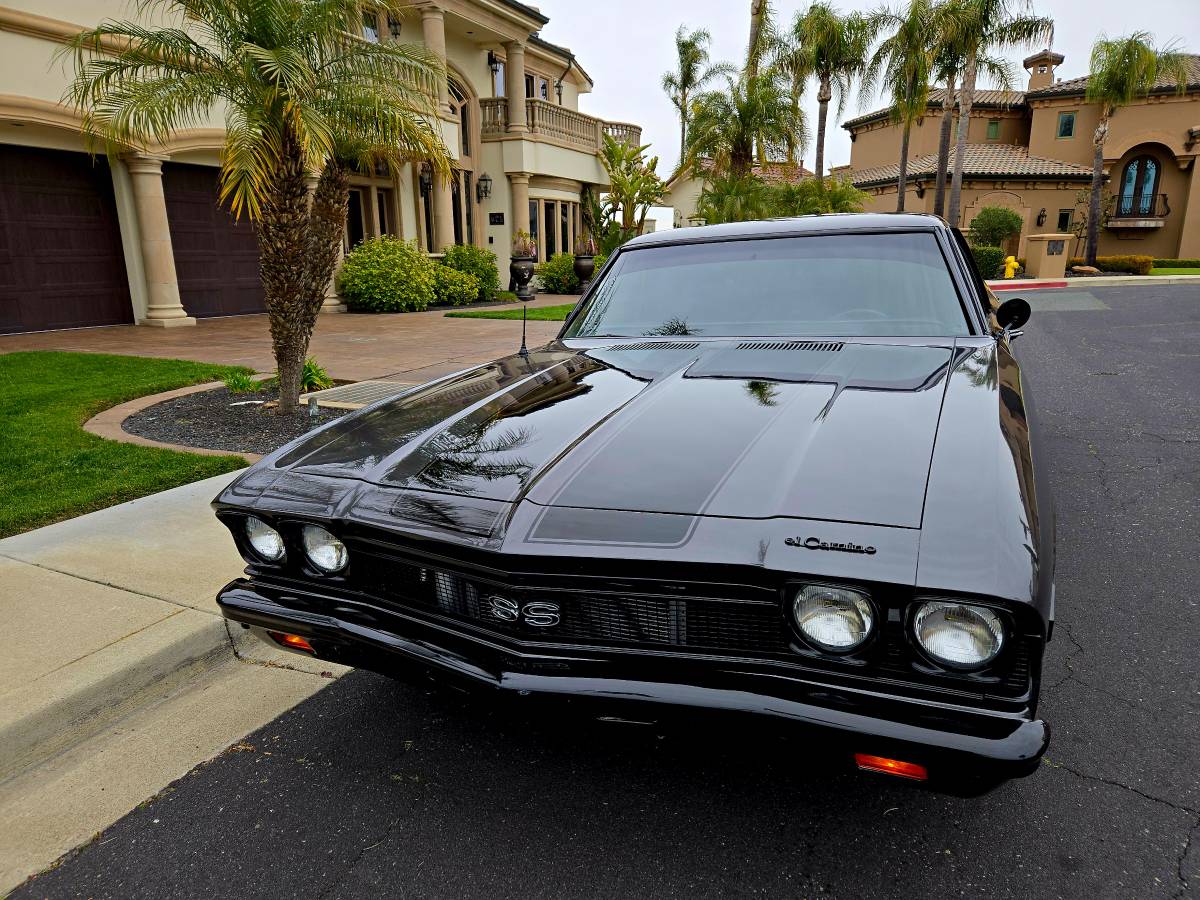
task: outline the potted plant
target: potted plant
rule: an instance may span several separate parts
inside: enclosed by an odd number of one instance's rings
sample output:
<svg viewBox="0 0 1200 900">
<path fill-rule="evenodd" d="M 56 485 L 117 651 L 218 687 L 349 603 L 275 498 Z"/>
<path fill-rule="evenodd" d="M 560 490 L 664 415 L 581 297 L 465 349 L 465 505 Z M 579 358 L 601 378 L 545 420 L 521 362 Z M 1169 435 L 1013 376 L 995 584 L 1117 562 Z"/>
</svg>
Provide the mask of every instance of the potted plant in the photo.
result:
<svg viewBox="0 0 1200 900">
<path fill-rule="evenodd" d="M 597 251 L 596 243 L 589 234 L 580 238 L 576 243 L 574 251 L 574 272 L 580 283 L 580 293 L 586 293 L 588 289 L 595 270 L 595 258 Z"/>
<path fill-rule="evenodd" d="M 529 233 L 519 229 L 514 236 L 511 251 L 510 274 L 517 287 L 516 293 L 519 300 L 527 301 L 533 297 L 530 285 L 534 273 L 537 251 L 537 244 Z"/>
</svg>

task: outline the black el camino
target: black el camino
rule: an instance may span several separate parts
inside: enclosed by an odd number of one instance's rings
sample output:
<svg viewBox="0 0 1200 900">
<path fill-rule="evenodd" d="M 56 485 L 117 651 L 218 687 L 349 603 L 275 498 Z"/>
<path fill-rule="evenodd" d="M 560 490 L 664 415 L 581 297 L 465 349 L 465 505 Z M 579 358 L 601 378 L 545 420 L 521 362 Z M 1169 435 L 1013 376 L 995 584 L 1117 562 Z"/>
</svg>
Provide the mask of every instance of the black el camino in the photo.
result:
<svg viewBox="0 0 1200 900">
<path fill-rule="evenodd" d="M 226 617 L 273 643 L 324 659 L 398 676 L 419 675 L 519 698 L 558 696 L 601 717 L 646 722 L 685 714 L 797 730 L 808 748 L 851 767 L 890 774 L 941 790 L 971 795 L 1035 770 L 1049 742 L 1049 726 L 1036 715 L 1041 665 L 1054 617 L 1054 518 L 1030 397 L 1011 345 L 1030 309 L 1020 298 L 999 304 L 981 280 L 960 234 L 933 216 L 864 214 L 815 217 L 676 230 L 635 238 L 615 253 L 550 344 L 450 375 L 336 421 L 271 454 L 232 482 L 213 503 L 249 566 L 217 599 Z"/>
</svg>

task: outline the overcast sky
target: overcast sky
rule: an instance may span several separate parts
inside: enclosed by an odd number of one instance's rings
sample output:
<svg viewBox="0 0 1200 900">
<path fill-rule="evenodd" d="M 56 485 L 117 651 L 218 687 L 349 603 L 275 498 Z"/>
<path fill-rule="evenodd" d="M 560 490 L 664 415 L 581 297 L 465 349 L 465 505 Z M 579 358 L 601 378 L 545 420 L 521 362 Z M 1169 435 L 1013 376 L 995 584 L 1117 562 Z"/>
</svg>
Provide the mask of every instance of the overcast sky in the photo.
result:
<svg viewBox="0 0 1200 900">
<path fill-rule="evenodd" d="M 669 176 L 678 158 L 679 128 L 675 111 L 661 89 L 661 75 L 674 67 L 674 32 L 680 24 L 707 28 L 712 35 L 712 59 L 741 62 L 748 36 L 750 0 L 533 0 L 550 21 L 541 33 L 546 39 L 570 47 L 596 84 L 593 93 L 581 97 L 581 111 L 603 118 L 635 122 L 643 127 L 643 141 L 653 144 L 649 152 L 660 156 L 659 175 Z M 1034 9 L 1056 21 L 1055 49 L 1067 57 L 1057 74 L 1065 79 L 1086 74 L 1091 44 L 1102 30 L 1112 36 L 1142 28 L 1150 31 L 1160 44 L 1176 38 L 1183 49 L 1200 53 L 1200 2 L 1192 0 L 1035 0 Z M 846 113 L 835 122 L 832 109 L 826 148 L 827 166 L 849 163 L 850 143 L 839 121 L 880 105 L 871 97 L 861 104 L 857 92 L 847 100 Z M 808 0 L 775 0 L 776 19 L 782 25 L 791 22 L 799 9 L 808 7 Z M 816 112 L 815 89 L 810 86 L 805 105 L 811 131 L 815 132 Z M 879 4 L 865 0 L 840 0 L 839 8 L 868 10 Z M 1019 67 L 1025 52 L 1010 53 L 1017 69 L 1019 89 L 1025 86 L 1025 74 Z M 811 168 L 813 150 L 809 146 L 804 155 Z M 660 215 L 663 226 L 670 220 Z"/>
</svg>

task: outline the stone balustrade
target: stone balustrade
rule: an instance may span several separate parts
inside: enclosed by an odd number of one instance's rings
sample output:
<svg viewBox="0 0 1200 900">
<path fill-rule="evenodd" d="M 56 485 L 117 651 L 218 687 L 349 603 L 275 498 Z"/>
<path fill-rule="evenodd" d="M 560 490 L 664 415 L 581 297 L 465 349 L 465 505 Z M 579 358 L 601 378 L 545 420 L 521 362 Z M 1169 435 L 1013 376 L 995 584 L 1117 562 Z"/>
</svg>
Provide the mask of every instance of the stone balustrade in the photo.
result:
<svg viewBox="0 0 1200 900">
<path fill-rule="evenodd" d="M 607 122 L 547 101 L 534 98 L 526 98 L 527 139 L 547 139 L 568 145 L 590 153 L 596 153 L 602 145 L 603 135 L 608 134 L 616 139 L 640 144 L 641 128 L 627 123 Z M 483 141 L 501 139 L 507 132 L 508 106 L 506 98 L 489 98 L 480 100 L 481 120 L 481 132 Z"/>
</svg>

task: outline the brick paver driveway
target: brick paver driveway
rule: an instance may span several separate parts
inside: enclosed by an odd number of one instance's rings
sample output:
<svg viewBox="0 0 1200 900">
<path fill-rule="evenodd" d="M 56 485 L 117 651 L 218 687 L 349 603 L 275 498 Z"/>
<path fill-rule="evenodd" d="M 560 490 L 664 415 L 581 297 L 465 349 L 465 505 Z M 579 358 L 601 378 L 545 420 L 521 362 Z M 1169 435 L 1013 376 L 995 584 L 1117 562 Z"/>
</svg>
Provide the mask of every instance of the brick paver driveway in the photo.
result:
<svg viewBox="0 0 1200 900">
<path fill-rule="evenodd" d="M 516 351 L 520 346 L 521 321 L 446 318 L 442 309 L 427 312 L 389 315 L 349 314 L 320 316 L 309 352 L 336 378 L 353 381 L 391 376 L 403 376 L 398 380 L 423 381 Z M 24 350 L 59 350 L 184 359 L 247 366 L 263 372 L 274 371 L 267 317 L 263 314 L 200 320 L 196 326 L 165 329 L 137 326 L 118 326 L 0 336 L 0 353 Z M 531 347 L 544 342 L 558 333 L 561 322 L 528 322 L 528 341 Z M 535 307 L 576 301 L 576 296 L 538 295 L 529 303 Z"/>
</svg>

